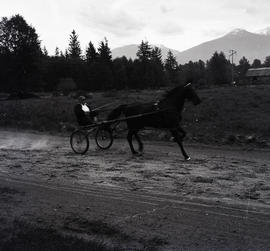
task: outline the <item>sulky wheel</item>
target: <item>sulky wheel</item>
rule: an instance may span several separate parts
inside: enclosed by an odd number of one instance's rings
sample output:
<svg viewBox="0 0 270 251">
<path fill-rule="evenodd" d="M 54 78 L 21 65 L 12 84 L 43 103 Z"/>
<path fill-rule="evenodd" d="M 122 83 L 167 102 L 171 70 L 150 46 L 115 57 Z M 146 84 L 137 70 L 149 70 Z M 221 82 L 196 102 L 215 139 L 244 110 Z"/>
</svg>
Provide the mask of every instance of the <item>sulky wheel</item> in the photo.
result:
<svg viewBox="0 0 270 251">
<path fill-rule="evenodd" d="M 113 142 L 113 137 L 111 129 L 108 127 L 99 127 L 96 132 L 95 137 L 96 145 L 100 148 L 104 150 L 110 148 Z"/>
<path fill-rule="evenodd" d="M 78 154 L 85 154 L 87 151 L 89 147 L 89 141 L 88 136 L 85 132 L 78 130 L 72 133 L 70 137 L 70 144 L 73 151 Z"/>
</svg>

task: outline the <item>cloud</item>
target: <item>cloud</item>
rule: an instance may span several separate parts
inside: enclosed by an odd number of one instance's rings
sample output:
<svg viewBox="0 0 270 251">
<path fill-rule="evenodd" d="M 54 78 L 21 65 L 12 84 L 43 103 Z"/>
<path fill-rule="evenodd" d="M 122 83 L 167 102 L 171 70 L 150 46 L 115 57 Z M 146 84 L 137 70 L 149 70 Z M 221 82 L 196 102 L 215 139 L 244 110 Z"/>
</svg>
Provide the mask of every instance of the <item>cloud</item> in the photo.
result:
<svg viewBox="0 0 270 251">
<path fill-rule="evenodd" d="M 229 30 L 225 29 L 206 29 L 202 31 L 202 34 L 207 37 L 211 37 L 213 38 L 220 37 L 229 32 Z"/>
<path fill-rule="evenodd" d="M 167 22 L 163 24 L 162 24 L 157 28 L 157 32 L 163 35 L 168 35 L 172 36 L 182 34 L 184 33 L 184 31 L 183 27 L 174 22 Z"/>
<path fill-rule="evenodd" d="M 267 23 L 267 27 L 269 25 L 270 21 L 270 17 L 268 15 L 263 18 L 263 20 Z"/>
<path fill-rule="evenodd" d="M 265 10 L 269 9 L 269 1 L 267 0 L 238 0 L 240 1 L 227 2 L 223 4 L 223 8 L 228 11 L 240 11 L 250 15 L 258 14 L 267 15 L 267 11 Z"/>
<path fill-rule="evenodd" d="M 99 6 L 99 8 L 92 6 L 90 8 L 84 9 L 80 11 L 79 16 L 79 21 L 85 26 L 91 29 L 97 30 L 104 33 L 110 33 L 114 35 L 122 37 L 123 36 L 128 36 L 140 31 L 144 28 L 145 25 L 143 21 L 136 18 L 124 10 L 106 6 Z"/>
<path fill-rule="evenodd" d="M 104 0 L 100 1 L 94 0 L 29 0 L 25 1 L 19 0 L 14 0 L 10 1 L 2 1 L 0 11 L 1 16 L 8 16 L 18 13 L 22 14 L 29 23 L 33 25 L 49 50 L 53 52 L 56 46 L 63 48 L 67 46 L 69 35 L 73 28 L 79 35 L 82 47 L 87 44 L 90 39 L 94 42 L 99 41 L 106 36 L 113 47 L 130 43 L 136 43 L 147 37 L 152 43 L 163 43 L 168 46 L 182 50 L 197 44 L 223 35 L 234 28 L 243 28 L 251 31 L 261 29 L 270 25 L 270 16 L 269 18 L 270 7 L 269 0 L 228 0 L 224 1 L 210 0 L 199 1 L 191 0 L 187 1 L 181 0 Z"/>
<path fill-rule="evenodd" d="M 162 5 L 160 6 L 160 10 L 162 14 L 166 14 L 172 11 L 172 9 L 167 7 L 168 6 Z"/>
<path fill-rule="evenodd" d="M 244 10 L 246 14 L 252 15 L 259 14 L 259 9 L 258 11 L 257 7 L 246 7 L 248 8 L 244 8 L 246 9 Z"/>
</svg>

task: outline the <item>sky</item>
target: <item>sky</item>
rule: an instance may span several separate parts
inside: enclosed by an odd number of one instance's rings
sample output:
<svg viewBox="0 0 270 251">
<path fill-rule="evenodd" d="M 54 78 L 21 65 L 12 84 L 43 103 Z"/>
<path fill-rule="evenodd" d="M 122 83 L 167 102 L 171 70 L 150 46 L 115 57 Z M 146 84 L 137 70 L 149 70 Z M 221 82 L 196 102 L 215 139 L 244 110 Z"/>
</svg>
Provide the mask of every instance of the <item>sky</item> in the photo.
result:
<svg viewBox="0 0 270 251">
<path fill-rule="evenodd" d="M 68 47 L 69 37 L 73 29 L 75 30 L 78 35 L 82 50 L 84 51 L 90 41 L 97 47 L 102 40 L 106 37 L 111 49 L 129 44 L 139 44 L 142 40 L 147 41 L 151 44 L 161 44 L 167 47 L 181 51 L 190 48 L 199 44 L 222 36 L 236 28 L 246 29 L 252 33 L 270 26 L 270 4 L 269 0 L 159 0 L 7 0 L 0 0 L 0 17 L 10 17 L 16 14 L 22 15 L 28 23 L 34 27 L 41 41 L 41 45 L 46 47 L 50 54 L 54 54 L 56 46 L 63 51 Z"/>
</svg>

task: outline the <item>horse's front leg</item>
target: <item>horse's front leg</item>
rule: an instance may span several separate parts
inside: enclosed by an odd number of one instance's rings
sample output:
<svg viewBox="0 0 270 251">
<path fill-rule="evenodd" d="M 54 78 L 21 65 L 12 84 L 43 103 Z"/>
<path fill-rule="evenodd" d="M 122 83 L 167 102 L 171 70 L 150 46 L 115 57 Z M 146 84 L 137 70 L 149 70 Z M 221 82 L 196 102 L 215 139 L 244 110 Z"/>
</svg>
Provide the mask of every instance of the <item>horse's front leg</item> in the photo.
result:
<svg viewBox="0 0 270 251">
<path fill-rule="evenodd" d="M 138 130 L 137 129 L 134 133 L 134 135 L 139 145 L 139 152 L 143 153 L 141 152 L 143 152 L 143 147 L 144 149 L 143 144 L 138 134 Z"/>
<path fill-rule="evenodd" d="M 178 144 L 181 150 L 183 157 L 184 155 L 185 160 L 190 160 L 190 158 L 186 152 L 183 146 L 182 139 L 183 141 L 183 138 L 181 134 L 180 136 L 179 129 L 173 129 L 171 130 L 172 136 L 173 136 L 175 140 Z"/>
<path fill-rule="evenodd" d="M 127 139 L 131 150 L 132 154 L 139 154 L 137 153 L 139 152 L 135 151 L 132 141 L 132 137 L 134 133 L 134 130 L 129 130 L 128 132 Z"/>
</svg>

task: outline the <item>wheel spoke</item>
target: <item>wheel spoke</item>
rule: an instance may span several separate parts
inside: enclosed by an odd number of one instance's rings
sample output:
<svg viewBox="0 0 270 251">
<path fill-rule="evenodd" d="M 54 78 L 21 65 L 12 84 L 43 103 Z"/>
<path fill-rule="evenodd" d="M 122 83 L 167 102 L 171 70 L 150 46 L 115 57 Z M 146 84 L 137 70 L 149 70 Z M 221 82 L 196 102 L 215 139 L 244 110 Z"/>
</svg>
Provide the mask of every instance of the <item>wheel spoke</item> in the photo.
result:
<svg viewBox="0 0 270 251">
<path fill-rule="evenodd" d="M 106 128 L 99 128 L 96 133 L 95 138 L 97 146 L 102 149 L 107 149 L 112 145 L 113 141 L 113 139 L 112 134 L 110 130 Z"/>
<path fill-rule="evenodd" d="M 89 146 L 89 140 L 86 134 L 82 131 L 77 131 L 73 132 L 70 138 L 70 141 L 71 147 L 75 153 L 83 154 L 88 150 Z"/>
</svg>

